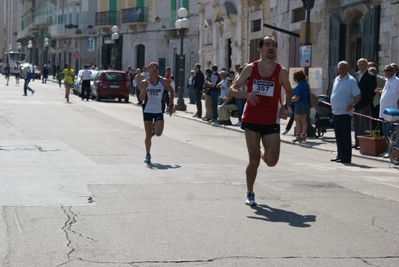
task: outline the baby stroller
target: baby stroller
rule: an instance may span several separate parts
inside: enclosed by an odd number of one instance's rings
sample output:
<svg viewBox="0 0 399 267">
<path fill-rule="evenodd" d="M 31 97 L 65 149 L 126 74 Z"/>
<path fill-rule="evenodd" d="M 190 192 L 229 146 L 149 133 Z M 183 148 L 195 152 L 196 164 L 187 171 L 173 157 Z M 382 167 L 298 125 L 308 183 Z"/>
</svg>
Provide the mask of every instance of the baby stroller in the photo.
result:
<svg viewBox="0 0 399 267">
<path fill-rule="evenodd" d="M 332 111 L 330 103 L 330 98 L 326 95 L 320 95 L 319 97 L 318 95 L 319 101 L 318 105 L 314 108 L 316 109 L 315 122 L 314 134 L 315 138 L 317 138 L 321 137 L 326 133 L 327 129 L 331 129 L 333 128 L 332 117 Z"/>
</svg>

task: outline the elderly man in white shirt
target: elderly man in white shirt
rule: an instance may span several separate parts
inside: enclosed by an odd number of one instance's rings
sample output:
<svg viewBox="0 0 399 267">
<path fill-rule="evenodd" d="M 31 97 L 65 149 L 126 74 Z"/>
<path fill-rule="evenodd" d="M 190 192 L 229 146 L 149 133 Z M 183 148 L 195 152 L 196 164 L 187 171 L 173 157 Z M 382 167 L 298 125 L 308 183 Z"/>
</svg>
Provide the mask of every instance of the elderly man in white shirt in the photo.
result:
<svg viewBox="0 0 399 267">
<path fill-rule="evenodd" d="M 383 89 L 377 88 L 375 92 L 381 94 L 380 103 L 380 107 L 379 116 L 382 120 L 383 116 L 383 113 L 386 108 L 399 108 L 399 79 L 395 75 L 395 69 L 390 65 L 386 65 L 384 69 L 385 76 L 387 80 Z M 385 139 L 387 143 L 387 147 L 386 151 L 383 155 L 384 158 L 389 158 L 388 149 L 388 138 L 390 123 L 382 123 L 382 128 Z"/>
<path fill-rule="evenodd" d="M 89 101 L 90 89 L 90 84 L 91 76 L 92 72 L 88 69 L 88 65 L 85 65 L 84 68 L 84 72 L 83 70 L 81 78 L 82 82 L 82 87 L 81 98 L 83 101 L 86 96 L 86 100 Z"/>
</svg>

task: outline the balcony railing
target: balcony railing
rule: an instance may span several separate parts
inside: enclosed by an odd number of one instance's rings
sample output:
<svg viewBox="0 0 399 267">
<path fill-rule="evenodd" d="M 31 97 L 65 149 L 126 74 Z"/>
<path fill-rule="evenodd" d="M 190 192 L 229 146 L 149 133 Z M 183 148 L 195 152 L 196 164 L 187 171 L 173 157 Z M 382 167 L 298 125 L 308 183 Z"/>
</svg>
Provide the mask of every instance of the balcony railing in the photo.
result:
<svg viewBox="0 0 399 267">
<path fill-rule="evenodd" d="M 77 28 L 66 29 L 66 34 L 67 32 L 68 37 L 73 38 L 82 38 L 96 35 L 98 30 L 95 28 L 89 28 L 86 26 L 79 26 L 81 27 Z"/>
<path fill-rule="evenodd" d="M 64 36 L 67 35 L 67 28 L 65 28 L 65 24 L 57 24 L 55 25 L 51 25 L 50 28 L 50 35 L 54 37 L 60 36 Z"/>
<path fill-rule="evenodd" d="M 140 8 L 136 8 L 122 9 L 122 15 L 121 22 L 124 23 L 146 23 L 148 22 L 148 18 L 147 14 L 148 12 L 148 8 L 142 7 L 138 7 Z"/>
<path fill-rule="evenodd" d="M 17 37 L 17 39 L 20 39 L 28 37 L 30 35 L 29 28 L 30 27 L 24 27 L 26 28 L 18 32 Z"/>
<path fill-rule="evenodd" d="M 118 25 L 120 20 L 119 18 L 120 12 L 116 11 L 107 11 L 105 12 L 96 12 L 95 17 L 95 25 L 98 26 L 103 26 Z"/>
<path fill-rule="evenodd" d="M 54 4 L 49 1 L 47 1 L 38 6 L 34 12 L 34 24 L 38 26 L 43 26 L 52 24 L 53 23 L 52 19 L 53 9 Z"/>
</svg>

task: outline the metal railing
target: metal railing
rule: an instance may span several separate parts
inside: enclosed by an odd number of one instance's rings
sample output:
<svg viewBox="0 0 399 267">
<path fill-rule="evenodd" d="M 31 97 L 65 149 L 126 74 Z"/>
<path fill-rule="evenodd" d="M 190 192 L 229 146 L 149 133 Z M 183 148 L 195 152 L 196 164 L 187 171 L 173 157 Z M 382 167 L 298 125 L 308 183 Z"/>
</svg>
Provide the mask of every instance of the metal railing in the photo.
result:
<svg viewBox="0 0 399 267">
<path fill-rule="evenodd" d="M 142 7 L 138 7 L 136 8 L 122 9 L 122 12 L 121 23 L 137 23 L 144 22 L 144 23 L 148 22 L 148 8 Z"/>
<path fill-rule="evenodd" d="M 98 26 L 117 25 L 119 25 L 120 19 L 119 20 L 120 12 L 116 11 L 106 11 L 104 12 L 96 12 L 95 15 L 95 25 Z"/>
</svg>

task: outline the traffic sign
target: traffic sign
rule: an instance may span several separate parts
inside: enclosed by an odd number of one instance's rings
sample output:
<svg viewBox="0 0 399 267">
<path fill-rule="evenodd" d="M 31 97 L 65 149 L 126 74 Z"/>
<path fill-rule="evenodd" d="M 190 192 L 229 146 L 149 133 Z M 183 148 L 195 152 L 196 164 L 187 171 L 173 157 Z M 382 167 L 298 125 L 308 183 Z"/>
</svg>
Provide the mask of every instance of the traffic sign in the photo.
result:
<svg viewBox="0 0 399 267">
<path fill-rule="evenodd" d="M 80 55 L 81 56 L 79 51 L 76 51 L 72 53 L 72 57 L 76 60 L 80 59 Z"/>
</svg>

